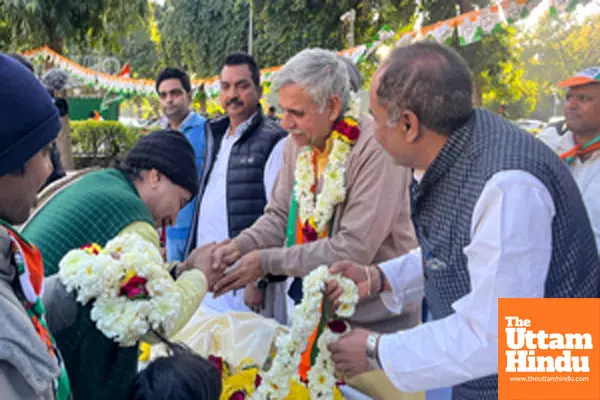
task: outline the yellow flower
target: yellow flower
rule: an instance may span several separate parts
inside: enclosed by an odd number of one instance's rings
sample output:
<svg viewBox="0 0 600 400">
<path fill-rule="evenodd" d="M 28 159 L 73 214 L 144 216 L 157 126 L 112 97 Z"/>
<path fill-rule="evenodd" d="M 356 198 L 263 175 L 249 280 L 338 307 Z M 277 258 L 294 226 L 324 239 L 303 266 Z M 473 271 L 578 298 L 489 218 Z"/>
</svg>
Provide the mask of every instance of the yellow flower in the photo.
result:
<svg viewBox="0 0 600 400">
<path fill-rule="evenodd" d="M 253 369 L 257 369 L 257 365 L 251 358 L 247 357 L 243 359 L 242 359 L 238 365 L 237 368 L 238 371 Z"/>
<path fill-rule="evenodd" d="M 358 122 L 354 119 L 349 117 L 345 117 L 347 118 L 344 118 L 344 122 L 348 124 L 348 125 L 353 127 L 358 126 Z"/>
<path fill-rule="evenodd" d="M 131 278 L 137 275 L 135 271 L 136 270 L 130 269 L 127 273 L 125 277 L 123 278 L 121 282 L 121 286 L 125 285 Z"/>
<path fill-rule="evenodd" d="M 354 142 L 349 139 L 345 136 L 338 132 L 339 131 L 334 130 L 332 133 L 334 140 L 336 140 L 352 145 Z"/>
<path fill-rule="evenodd" d="M 288 395 L 284 400 L 310 400 L 310 393 L 307 387 L 303 384 L 299 382 L 291 380 L 290 391 Z"/>
<path fill-rule="evenodd" d="M 227 377 L 223 382 L 223 388 L 220 400 L 229 400 L 232 395 L 239 391 L 244 391 L 249 397 L 254 392 L 256 376 L 258 373 L 258 369 L 252 368 L 253 369 L 248 369 Z"/>
<path fill-rule="evenodd" d="M 344 400 L 344 398 L 342 394 L 337 386 L 335 386 L 334 389 L 334 400 Z"/>
<path fill-rule="evenodd" d="M 141 342 L 139 348 L 140 352 L 139 357 L 139 361 L 144 362 L 148 361 L 150 359 L 151 353 L 151 345 L 145 342 Z"/>
</svg>

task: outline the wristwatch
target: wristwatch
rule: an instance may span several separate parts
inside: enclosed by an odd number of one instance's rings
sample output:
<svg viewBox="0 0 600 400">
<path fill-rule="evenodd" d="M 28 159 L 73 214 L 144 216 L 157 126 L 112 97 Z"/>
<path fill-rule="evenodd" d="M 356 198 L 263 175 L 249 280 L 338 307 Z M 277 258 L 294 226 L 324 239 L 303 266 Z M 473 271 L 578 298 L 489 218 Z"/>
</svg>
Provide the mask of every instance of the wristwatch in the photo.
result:
<svg viewBox="0 0 600 400">
<path fill-rule="evenodd" d="M 262 277 L 254 283 L 257 288 L 261 290 L 263 290 L 267 288 L 269 282 L 267 278 L 268 277 Z"/>
<path fill-rule="evenodd" d="M 368 336 L 367 340 L 366 349 L 366 355 L 369 362 L 371 366 L 375 369 L 382 369 L 378 359 L 378 345 L 379 339 L 381 335 L 379 334 L 373 333 Z"/>
</svg>

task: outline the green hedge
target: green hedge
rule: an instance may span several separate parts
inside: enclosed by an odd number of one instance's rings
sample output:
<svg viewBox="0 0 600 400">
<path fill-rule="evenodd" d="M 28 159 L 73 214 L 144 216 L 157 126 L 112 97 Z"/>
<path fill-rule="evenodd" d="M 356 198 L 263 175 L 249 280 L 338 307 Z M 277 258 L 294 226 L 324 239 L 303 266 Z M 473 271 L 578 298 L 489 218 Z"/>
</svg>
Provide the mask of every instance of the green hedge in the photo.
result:
<svg viewBox="0 0 600 400">
<path fill-rule="evenodd" d="M 74 156 L 77 168 L 81 168 L 95 165 L 100 166 L 108 166 L 113 160 L 122 156 L 138 141 L 141 136 L 141 129 L 137 128 L 128 127 L 116 121 L 104 121 L 86 120 L 84 121 L 71 121 L 70 124 Z"/>
</svg>

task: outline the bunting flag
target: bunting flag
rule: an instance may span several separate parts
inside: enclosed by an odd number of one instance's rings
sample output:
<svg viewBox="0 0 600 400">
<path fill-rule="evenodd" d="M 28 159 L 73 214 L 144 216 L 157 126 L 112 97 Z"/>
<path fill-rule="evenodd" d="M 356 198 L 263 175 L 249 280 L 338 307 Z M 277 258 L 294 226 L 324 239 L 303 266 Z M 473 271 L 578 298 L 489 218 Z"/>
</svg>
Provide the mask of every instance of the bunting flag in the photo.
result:
<svg viewBox="0 0 600 400">
<path fill-rule="evenodd" d="M 577 2 L 576 0 L 550 0 L 550 12 L 552 16 L 556 17 L 559 13 L 564 12 L 571 12 L 575 9 Z"/>
<path fill-rule="evenodd" d="M 67 72 L 86 86 L 100 89 L 112 94 L 117 94 L 125 97 L 134 96 L 147 96 L 156 95 L 155 88 L 155 81 L 147 79 L 134 79 L 130 77 L 131 72 L 130 65 L 126 64 L 118 75 L 110 75 L 87 68 L 55 52 L 50 47 L 45 46 L 22 54 L 32 60 L 37 60 L 41 62 L 48 61 L 57 67 Z M 209 79 L 191 79 L 194 89 L 202 88 L 209 98 L 216 98 L 220 92 L 220 84 L 217 76 Z M 367 50 L 365 45 L 340 51 L 339 54 L 349 58 L 356 63 Z M 261 70 L 261 81 L 265 84 L 269 84 L 281 66 L 277 66 Z"/>
<path fill-rule="evenodd" d="M 485 36 L 501 31 L 505 24 L 512 25 L 517 21 L 528 16 L 531 10 L 540 4 L 542 0 L 505 0 L 489 7 L 469 12 L 450 19 L 439 22 L 416 31 L 406 33 L 398 36 L 395 43 L 398 46 L 403 46 L 421 38 L 425 38 L 447 44 L 451 43 L 455 30 L 458 35 L 459 45 L 464 46 L 480 41 Z M 575 3 L 577 0 L 551 0 L 562 3 L 566 2 Z M 561 7 L 560 11 L 569 11 L 568 7 Z"/>
<path fill-rule="evenodd" d="M 122 69 L 117 76 L 119 77 L 130 78 L 131 76 L 131 70 L 130 65 L 128 62 Z"/>
<path fill-rule="evenodd" d="M 424 38 L 450 44 L 456 31 L 460 46 L 466 46 L 479 41 L 485 36 L 502 30 L 505 24 L 512 25 L 517 21 L 528 16 L 531 11 L 540 4 L 542 0 L 499 0 L 490 7 L 472 11 L 407 33 L 396 33 L 388 26 L 382 27 L 372 42 L 337 52 L 357 63 L 367 58 L 380 46 L 387 43 L 403 46 Z M 76 63 L 45 46 L 23 54 L 31 59 L 39 58 L 41 61 L 48 60 L 58 67 L 65 70 L 86 85 L 104 90 L 110 94 L 116 94 L 126 97 L 155 95 L 154 80 L 132 78 L 129 64 L 116 76 L 103 73 L 86 68 Z M 193 88 L 203 90 L 208 98 L 217 98 L 220 92 L 220 83 L 217 77 L 203 79 L 192 79 Z M 549 0 L 551 15 L 574 11 L 578 0 Z M 268 87 L 281 66 L 261 70 L 261 85 Z"/>
</svg>

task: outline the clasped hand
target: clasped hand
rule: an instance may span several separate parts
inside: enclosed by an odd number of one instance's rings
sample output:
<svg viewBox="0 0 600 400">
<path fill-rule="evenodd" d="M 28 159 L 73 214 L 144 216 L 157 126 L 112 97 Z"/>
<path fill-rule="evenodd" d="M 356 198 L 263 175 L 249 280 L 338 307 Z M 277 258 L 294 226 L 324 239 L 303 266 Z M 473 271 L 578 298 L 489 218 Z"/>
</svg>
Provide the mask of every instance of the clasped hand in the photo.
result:
<svg viewBox="0 0 600 400">
<path fill-rule="evenodd" d="M 258 251 L 251 252 L 242 257 L 240 251 L 232 240 L 228 239 L 218 244 L 214 243 L 206 244 L 194 250 L 190 255 L 187 260 L 180 265 L 178 272 L 180 273 L 186 270 L 194 268 L 200 269 L 205 274 L 208 284 L 209 291 L 215 292 L 215 296 L 219 296 L 230 291 L 242 288 L 249 284 L 254 282 L 261 278 L 264 274 L 261 268 L 259 255 Z"/>
</svg>

